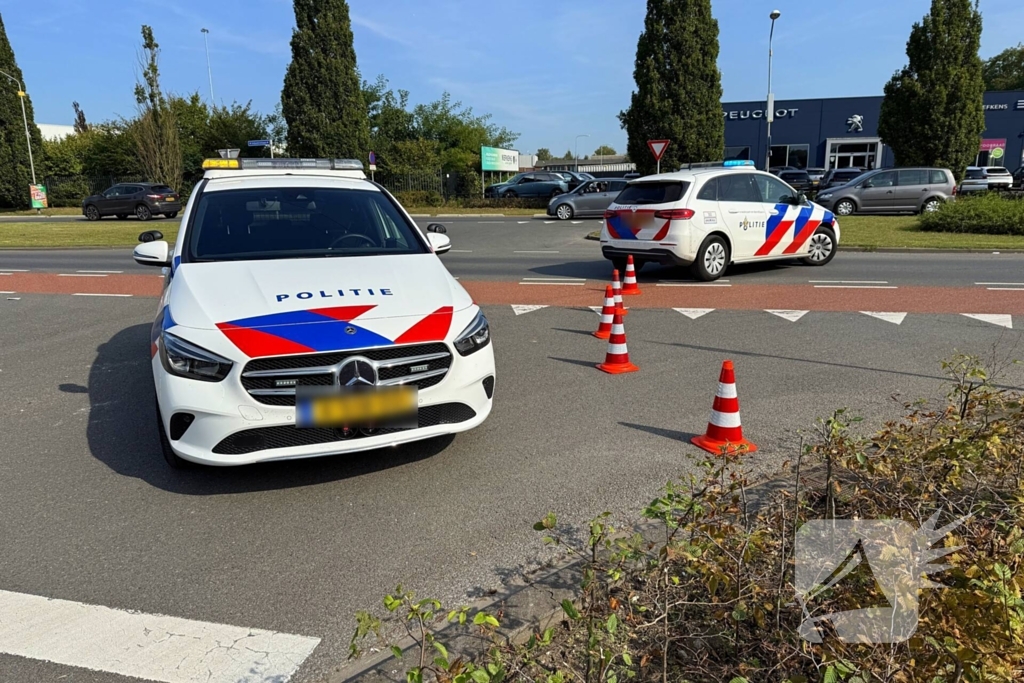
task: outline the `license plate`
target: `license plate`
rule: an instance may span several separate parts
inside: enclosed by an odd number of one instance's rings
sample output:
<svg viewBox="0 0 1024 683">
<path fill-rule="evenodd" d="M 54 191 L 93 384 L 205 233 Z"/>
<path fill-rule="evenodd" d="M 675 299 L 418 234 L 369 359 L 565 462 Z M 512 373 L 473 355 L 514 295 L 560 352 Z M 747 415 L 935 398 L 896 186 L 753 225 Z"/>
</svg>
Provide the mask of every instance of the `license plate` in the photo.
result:
<svg viewBox="0 0 1024 683">
<path fill-rule="evenodd" d="M 407 386 L 354 388 L 310 387 L 298 386 L 296 396 L 296 426 L 307 428 L 339 428 L 344 427 L 352 429 L 381 428 L 413 428 L 417 426 L 418 393 L 416 388 Z"/>
<path fill-rule="evenodd" d="M 169 195 L 165 197 L 166 202 L 167 201 L 175 201 L 176 199 L 176 197 L 172 195 Z"/>
</svg>

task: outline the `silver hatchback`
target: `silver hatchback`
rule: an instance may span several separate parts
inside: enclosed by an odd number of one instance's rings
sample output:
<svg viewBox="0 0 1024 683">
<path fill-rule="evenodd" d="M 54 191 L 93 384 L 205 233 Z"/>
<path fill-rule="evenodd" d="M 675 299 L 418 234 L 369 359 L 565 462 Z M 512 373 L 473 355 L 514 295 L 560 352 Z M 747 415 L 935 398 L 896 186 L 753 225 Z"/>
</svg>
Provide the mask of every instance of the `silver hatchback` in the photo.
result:
<svg viewBox="0 0 1024 683">
<path fill-rule="evenodd" d="M 574 217 L 603 216 L 604 212 L 626 186 L 627 180 L 620 178 L 603 178 L 583 182 L 571 192 L 554 197 L 550 200 L 547 210 L 547 215 L 556 217 L 563 221 Z"/>
<path fill-rule="evenodd" d="M 897 213 L 910 212 L 917 213 L 934 211 L 944 202 L 955 196 L 957 187 L 952 172 L 946 168 L 913 168 L 885 169 L 865 173 L 844 185 L 825 189 L 816 196 L 815 201 L 839 216 L 847 216 L 856 213 Z"/>
</svg>

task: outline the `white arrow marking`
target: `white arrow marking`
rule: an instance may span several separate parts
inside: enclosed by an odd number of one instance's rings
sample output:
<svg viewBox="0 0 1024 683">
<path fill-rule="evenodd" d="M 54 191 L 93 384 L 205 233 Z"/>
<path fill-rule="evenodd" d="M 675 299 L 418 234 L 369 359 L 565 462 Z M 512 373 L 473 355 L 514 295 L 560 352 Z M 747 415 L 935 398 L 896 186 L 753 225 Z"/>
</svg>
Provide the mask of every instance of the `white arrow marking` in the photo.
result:
<svg viewBox="0 0 1024 683">
<path fill-rule="evenodd" d="M 513 310 L 516 316 L 531 312 L 548 307 L 547 305 L 512 305 Z"/>
<path fill-rule="evenodd" d="M 674 308 L 674 310 L 694 320 L 715 310 L 716 309 L 692 308 Z"/>
<path fill-rule="evenodd" d="M 981 321 L 1001 326 L 1012 330 L 1012 319 L 1011 315 L 1005 314 L 961 314 L 967 317 Z"/>
<path fill-rule="evenodd" d="M 888 312 L 866 311 L 861 311 L 863 314 L 885 321 L 898 325 L 902 323 L 907 314 L 904 312 Z"/>
<path fill-rule="evenodd" d="M 792 322 L 796 322 L 809 312 L 808 311 L 794 310 L 776 310 L 766 309 L 767 312 Z"/>
<path fill-rule="evenodd" d="M 590 306 L 589 308 L 596 313 L 600 315 L 603 309 L 603 306 Z"/>
</svg>

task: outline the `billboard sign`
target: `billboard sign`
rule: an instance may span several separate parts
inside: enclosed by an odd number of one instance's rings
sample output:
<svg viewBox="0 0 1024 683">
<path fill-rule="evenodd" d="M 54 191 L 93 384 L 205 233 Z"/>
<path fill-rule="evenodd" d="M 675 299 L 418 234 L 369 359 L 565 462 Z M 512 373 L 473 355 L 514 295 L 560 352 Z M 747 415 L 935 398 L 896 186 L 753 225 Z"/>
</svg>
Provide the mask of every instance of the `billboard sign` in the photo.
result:
<svg viewBox="0 0 1024 683">
<path fill-rule="evenodd" d="M 519 152 L 515 150 L 508 150 L 499 148 L 487 147 L 481 147 L 481 171 L 519 172 Z"/>
<path fill-rule="evenodd" d="M 981 142 L 979 151 L 985 151 L 989 152 L 989 157 L 993 162 L 1003 158 L 1006 147 L 1006 139 L 983 139 Z"/>
<path fill-rule="evenodd" d="M 40 184 L 35 185 L 29 185 L 30 189 L 31 207 L 34 209 L 43 209 L 48 208 L 47 191 L 45 186 Z"/>
</svg>

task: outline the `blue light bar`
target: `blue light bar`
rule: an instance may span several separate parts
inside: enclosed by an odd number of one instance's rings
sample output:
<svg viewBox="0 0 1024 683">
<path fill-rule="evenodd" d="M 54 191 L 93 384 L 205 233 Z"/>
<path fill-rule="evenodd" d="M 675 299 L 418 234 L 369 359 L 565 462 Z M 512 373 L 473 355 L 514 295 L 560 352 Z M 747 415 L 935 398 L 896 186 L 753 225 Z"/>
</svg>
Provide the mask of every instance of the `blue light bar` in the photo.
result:
<svg viewBox="0 0 1024 683">
<path fill-rule="evenodd" d="M 751 160 L 725 160 L 722 165 L 726 167 L 755 166 L 754 162 Z"/>
</svg>

